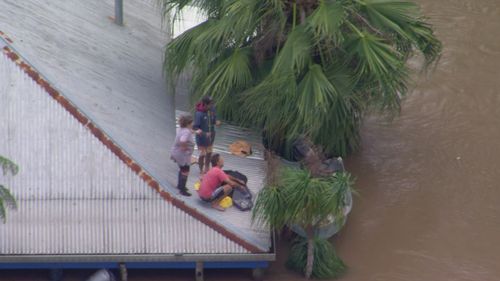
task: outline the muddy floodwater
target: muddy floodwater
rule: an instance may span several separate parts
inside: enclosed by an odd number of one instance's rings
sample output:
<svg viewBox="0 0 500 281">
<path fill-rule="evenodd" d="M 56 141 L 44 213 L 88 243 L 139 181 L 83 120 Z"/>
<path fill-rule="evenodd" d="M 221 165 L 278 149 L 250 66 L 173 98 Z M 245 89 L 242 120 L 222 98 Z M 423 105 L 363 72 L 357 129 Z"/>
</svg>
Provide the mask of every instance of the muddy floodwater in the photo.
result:
<svg viewBox="0 0 500 281">
<path fill-rule="evenodd" d="M 438 67 L 431 76 L 418 79 L 416 89 L 405 102 L 401 116 L 391 123 L 369 119 L 364 126 L 362 149 L 348 160 L 348 168 L 358 179 L 357 186 L 360 192 L 347 226 L 335 240 L 337 250 L 351 269 L 341 280 L 371 281 L 394 280 L 415 281 L 428 280 L 500 280 L 500 0 L 419 0 L 426 15 L 429 15 L 444 46 L 444 52 Z"/>
<path fill-rule="evenodd" d="M 357 178 L 357 188 L 361 196 L 355 198 L 355 204 L 346 226 L 333 241 L 339 254 L 350 267 L 340 281 L 385 281 L 500 280 L 500 4 L 500 0 L 418 0 L 425 14 L 429 16 L 444 47 L 444 53 L 436 70 L 429 75 L 423 75 L 415 80 L 415 88 L 404 104 L 401 116 L 390 122 L 373 118 L 366 120 L 362 133 L 363 141 L 361 150 L 346 160 L 347 167 Z M 193 271 L 130 271 L 129 280 L 143 281 L 170 280 L 194 280 Z M 283 258 L 286 254 L 285 243 L 281 242 L 279 259 L 269 270 L 266 280 L 303 280 L 300 276 L 283 269 Z M 48 280 L 45 271 L 0 271 L 0 280 Z M 206 280 L 251 280 L 249 272 L 244 270 L 206 271 Z M 93 271 L 70 271 L 65 280 L 84 280 Z"/>
</svg>

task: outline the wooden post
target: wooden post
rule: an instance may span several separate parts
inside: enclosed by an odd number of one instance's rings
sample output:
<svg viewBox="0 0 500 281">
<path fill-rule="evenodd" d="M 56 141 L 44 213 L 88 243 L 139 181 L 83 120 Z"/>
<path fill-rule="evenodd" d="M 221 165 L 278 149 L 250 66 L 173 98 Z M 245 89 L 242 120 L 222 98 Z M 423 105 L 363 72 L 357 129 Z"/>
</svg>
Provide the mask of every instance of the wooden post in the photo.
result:
<svg viewBox="0 0 500 281">
<path fill-rule="evenodd" d="M 121 281 L 127 281 L 128 279 L 128 274 L 127 269 L 125 263 L 120 263 L 119 265 L 120 277 Z"/>
<path fill-rule="evenodd" d="M 115 0 L 115 23 L 118 25 L 123 26 L 123 0 Z"/>
<path fill-rule="evenodd" d="M 196 262 L 195 275 L 195 280 L 198 281 L 202 281 L 204 280 L 203 269 L 203 262 Z"/>
</svg>

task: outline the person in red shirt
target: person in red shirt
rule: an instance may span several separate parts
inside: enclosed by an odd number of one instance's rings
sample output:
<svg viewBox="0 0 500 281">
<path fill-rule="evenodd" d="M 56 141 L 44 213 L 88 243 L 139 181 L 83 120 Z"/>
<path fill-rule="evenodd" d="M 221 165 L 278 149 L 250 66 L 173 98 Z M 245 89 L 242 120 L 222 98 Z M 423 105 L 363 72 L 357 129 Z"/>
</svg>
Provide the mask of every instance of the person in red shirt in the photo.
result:
<svg viewBox="0 0 500 281">
<path fill-rule="evenodd" d="M 212 167 L 203 177 L 201 183 L 200 189 L 198 191 L 198 195 L 203 201 L 211 203 L 212 207 L 220 211 L 226 210 L 219 205 L 221 200 L 232 192 L 233 188 L 240 186 L 235 181 L 231 180 L 227 174 L 222 170 L 224 164 L 224 160 L 221 155 L 217 154 L 213 154 L 210 159 Z"/>
</svg>

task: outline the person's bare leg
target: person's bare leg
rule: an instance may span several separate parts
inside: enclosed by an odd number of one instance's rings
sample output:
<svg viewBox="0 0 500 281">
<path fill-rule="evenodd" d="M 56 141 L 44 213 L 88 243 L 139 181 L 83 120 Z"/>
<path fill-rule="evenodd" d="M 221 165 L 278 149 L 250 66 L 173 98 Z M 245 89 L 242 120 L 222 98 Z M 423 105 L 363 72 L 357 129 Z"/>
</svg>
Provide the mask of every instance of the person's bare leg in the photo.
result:
<svg viewBox="0 0 500 281">
<path fill-rule="evenodd" d="M 206 150 L 204 169 L 204 173 L 208 172 L 208 171 L 210 168 L 211 159 L 212 151 L 212 147 L 207 147 Z"/>
<path fill-rule="evenodd" d="M 201 176 L 203 173 L 204 175 L 204 167 L 206 155 L 207 152 L 206 147 L 203 147 L 199 146 L 198 148 L 200 152 L 198 160 L 198 164 L 200 171 Z"/>
</svg>

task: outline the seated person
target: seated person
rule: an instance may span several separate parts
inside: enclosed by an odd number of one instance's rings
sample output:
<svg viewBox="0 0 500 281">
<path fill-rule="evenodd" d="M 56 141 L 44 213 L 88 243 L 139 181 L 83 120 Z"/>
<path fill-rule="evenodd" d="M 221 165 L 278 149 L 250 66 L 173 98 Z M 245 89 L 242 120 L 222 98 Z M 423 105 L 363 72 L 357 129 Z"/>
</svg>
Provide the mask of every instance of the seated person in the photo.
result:
<svg viewBox="0 0 500 281">
<path fill-rule="evenodd" d="M 198 191 L 199 196 L 203 201 L 211 203 L 212 207 L 220 211 L 226 210 L 219 205 L 221 200 L 232 192 L 233 188 L 238 186 L 239 184 L 229 178 L 229 177 L 222 169 L 224 161 L 221 155 L 217 154 L 213 154 L 210 159 L 212 167 L 203 177 L 201 183 L 200 188 Z"/>
</svg>

